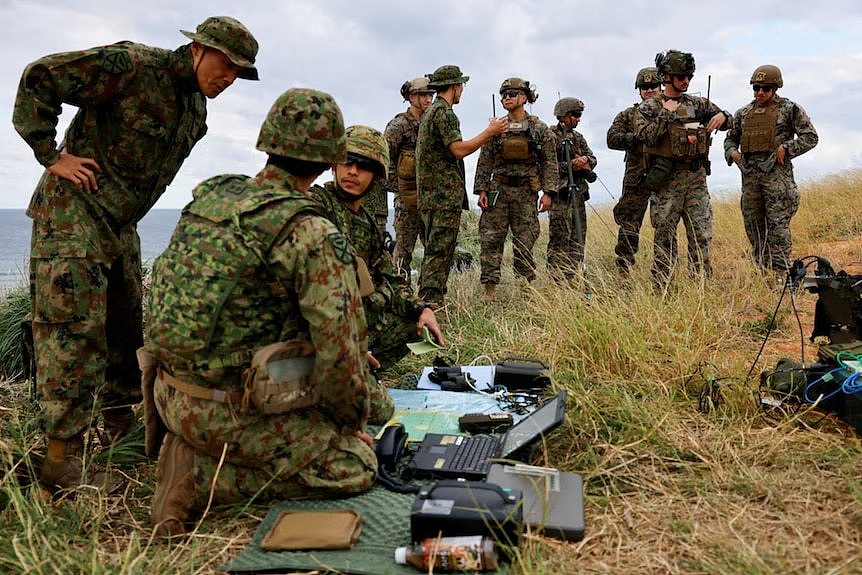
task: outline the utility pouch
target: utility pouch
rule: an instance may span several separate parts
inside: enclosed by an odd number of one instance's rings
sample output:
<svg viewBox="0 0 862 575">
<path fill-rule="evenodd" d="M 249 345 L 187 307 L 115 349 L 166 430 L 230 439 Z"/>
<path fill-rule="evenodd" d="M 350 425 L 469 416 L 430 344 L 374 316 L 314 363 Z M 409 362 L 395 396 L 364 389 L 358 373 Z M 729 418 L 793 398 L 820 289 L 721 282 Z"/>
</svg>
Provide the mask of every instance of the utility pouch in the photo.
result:
<svg viewBox="0 0 862 575">
<path fill-rule="evenodd" d="M 144 410 L 145 442 L 145 454 L 149 457 L 157 457 L 161 445 L 167 429 L 157 410 L 154 395 L 154 388 L 158 365 L 158 360 L 141 346 L 136 352 L 141 374 L 141 386 Z"/>
<path fill-rule="evenodd" d="M 530 159 L 532 156 L 530 148 L 530 141 L 526 133 L 521 133 L 511 136 L 503 136 L 502 141 L 501 150 L 503 159 L 509 161 L 524 161 Z"/>
<path fill-rule="evenodd" d="M 664 157 L 658 156 L 653 158 L 652 165 L 647 169 L 643 178 L 643 186 L 647 191 L 654 192 L 664 184 L 670 178 L 673 168 L 673 163 L 671 159 Z"/>
<path fill-rule="evenodd" d="M 357 511 L 349 508 L 317 511 L 297 510 L 286 510 L 279 515 L 272 527 L 261 542 L 261 549 L 265 551 L 290 551 L 324 549 L 350 549 L 358 540 L 362 531 L 362 518 Z"/>
<path fill-rule="evenodd" d="M 418 193 L 415 189 L 411 190 L 402 190 L 399 179 L 399 190 L 398 196 L 403 207 L 410 210 L 418 210 Z"/>
<path fill-rule="evenodd" d="M 416 171 L 415 150 L 404 150 L 400 153 L 396 169 L 396 173 L 399 191 L 404 192 L 414 191 L 417 189 L 416 180 Z"/>
<path fill-rule="evenodd" d="M 271 344 L 260 349 L 253 355 L 251 365 L 243 374 L 245 395 L 258 410 L 265 414 L 278 414 L 318 404 L 321 392 L 311 380 L 311 375 L 315 361 L 314 348 L 309 342 L 301 340 L 291 340 Z"/>
<path fill-rule="evenodd" d="M 709 135 L 705 128 L 693 122 L 685 124 L 671 124 L 668 128 L 670 140 L 670 151 L 673 158 L 680 160 L 688 160 L 698 158 L 706 155 L 709 147 Z"/>
</svg>

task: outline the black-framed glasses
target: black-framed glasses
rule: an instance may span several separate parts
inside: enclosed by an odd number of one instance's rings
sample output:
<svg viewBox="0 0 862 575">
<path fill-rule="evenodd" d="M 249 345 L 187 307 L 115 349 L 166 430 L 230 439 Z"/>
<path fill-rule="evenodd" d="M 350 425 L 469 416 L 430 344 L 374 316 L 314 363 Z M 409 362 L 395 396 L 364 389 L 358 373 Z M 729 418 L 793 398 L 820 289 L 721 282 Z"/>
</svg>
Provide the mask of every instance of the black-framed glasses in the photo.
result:
<svg viewBox="0 0 862 575">
<path fill-rule="evenodd" d="M 769 85 L 753 85 L 752 88 L 755 93 L 759 92 L 768 93 L 772 92 L 773 88 L 773 86 Z"/>
<path fill-rule="evenodd" d="M 378 166 L 378 162 L 351 152 L 347 152 L 347 159 L 344 163 L 345 166 L 356 165 L 360 169 L 375 172 Z"/>
<path fill-rule="evenodd" d="M 513 99 L 518 97 L 521 93 L 519 90 L 509 90 L 502 93 L 501 96 L 502 99 L 508 98 L 512 98 Z"/>
<path fill-rule="evenodd" d="M 639 87 L 644 90 L 651 90 L 659 88 L 660 84 L 658 83 L 651 83 L 647 84 L 643 84 Z"/>
</svg>

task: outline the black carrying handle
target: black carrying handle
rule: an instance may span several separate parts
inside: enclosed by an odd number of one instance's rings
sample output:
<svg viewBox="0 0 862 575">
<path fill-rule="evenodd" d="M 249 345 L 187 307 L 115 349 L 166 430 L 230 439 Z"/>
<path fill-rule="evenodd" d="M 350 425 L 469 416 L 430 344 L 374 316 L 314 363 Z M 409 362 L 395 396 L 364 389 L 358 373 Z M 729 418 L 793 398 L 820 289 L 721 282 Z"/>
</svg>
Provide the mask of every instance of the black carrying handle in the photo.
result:
<svg viewBox="0 0 862 575">
<path fill-rule="evenodd" d="M 502 503 L 512 501 L 515 497 L 511 492 L 507 492 L 499 485 L 490 483 L 473 481 L 463 481 L 452 479 L 439 480 L 428 486 L 422 488 L 418 494 L 418 498 L 423 499 L 427 499 L 431 497 L 436 489 L 449 487 L 463 490 L 465 487 L 472 490 L 490 491 L 500 496 Z"/>
</svg>

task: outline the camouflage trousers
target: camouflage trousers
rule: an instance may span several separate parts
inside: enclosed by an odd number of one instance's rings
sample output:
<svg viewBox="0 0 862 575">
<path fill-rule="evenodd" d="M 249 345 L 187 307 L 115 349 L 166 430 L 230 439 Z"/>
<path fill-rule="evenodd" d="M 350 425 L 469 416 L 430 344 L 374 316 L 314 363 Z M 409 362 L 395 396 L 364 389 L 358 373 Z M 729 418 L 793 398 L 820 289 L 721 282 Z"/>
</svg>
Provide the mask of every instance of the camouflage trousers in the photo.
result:
<svg viewBox="0 0 862 575">
<path fill-rule="evenodd" d="M 578 266 L 584 259 L 587 222 L 585 202 L 581 200 L 572 200 L 564 201 L 556 198 L 551 207 L 549 215 L 549 236 L 547 252 L 547 264 L 549 272 L 562 274 L 568 277 L 576 275 Z M 580 218 L 580 236 L 577 232 L 576 216 Z"/>
<path fill-rule="evenodd" d="M 424 238 L 424 227 L 417 208 L 409 208 L 404 205 L 397 194 L 394 203 L 395 210 L 394 221 L 394 228 L 396 236 L 396 246 L 394 256 L 394 262 L 399 273 L 403 274 L 406 279 L 410 282 L 410 273 L 412 260 L 417 238 Z"/>
<path fill-rule="evenodd" d="M 341 433 L 339 425 L 328 417 L 322 410 L 302 409 L 283 414 L 264 415 L 251 408 L 244 414 L 236 405 L 194 398 L 172 388 L 157 379 L 155 389 L 155 398 L 158 411 L 169 430 L 180 437 L 194 449 L 195 502 L 205 501 L 212 487 L 216 503 L 232 503 L 252 500 L 258 501 L 336 497 L 366 491 L 372 487 L 376 476 L 377 462 L 373 449 L 356 436 Z M 378 420 L 386 410 L 391 417 L 391 399 L 387 408 L 379 406 Z M 224 463 L 218 465 L 224 450 Z"/>
<path fill-rule="evenodd" d="M 111 258 L 93 247 L 100 234 L 97 223 L 82 221 L 62 225 L 50 220 L 33 223 L 30 266 L 30 284 L 37 386 L 43 413 L 43 427 L 49 437 L 59 439 L 72 438 L 91 425 L 99 408 L 140 402 L 140 374 L 135 353 L 143 344 L 140 242 L 134 225 L 123 229 L 119 237 L 119 253 Z"/>
<path fill-rule="evenodd" d="M 614 222 L 619 226 L 617 242 L 614 251 L 616 255 L 616 265 L 625 270 L 631 268 L 635 262 L 635 255 L 638 251 L 639 247 L 640 232 L 650 197 L 650 193 L 640 187 L 625 187 L 620 198 L 613 209 Z"/>
<path fill-rule="evenodd" d="M 767 174 L 751 170 L 743 173 L 742 184 L 741 209 L 746 233 L 752 248 L 752 256 L 760 268 L 783 272 L 789 268 L 792 245 L 790 223 L 799 206 L 800 195 L 793 176 L 792 166 L 786 165 L 784 167 L 775 165 Z"/>
<path fill-rule="evenodd" d="M 668 281 L 677 261 L 677 228 L 681 219 L 685 222 L 688 235 L 688 248 L 690 271 L 694 273 L 701 272 L 708 276 L 711 272 L 709 250 L 712 237 L 712 212 L 706 182 L 706 173 L 703 167 L 692 171 L 686 166 L 676 166 L 668 180 L 652 194 L 650 206 L 650 219 L 655 231 L 654 248 L 654 261 L 652 271 L 654 279 L 660 283 Z"/>
<path fill-rule="evenodd" d="M 499 185 L 499 194 L 494 206 L 490 206 L 484 209 L 479 220 L 480 257 L 481 269 L 480 280 L 482 284 L 499 284 L 501 277 L 501 265 L 506 239 L 510 229 L 512 234 L 513 256 L 513 270 L 515 275 L 530 281 L 535 279 L 535 261 L 532 251 L 539 234 L 536 193 L 525 187 Z"/>
<path fill-rule="evenodd" d="M 368 348 L 380 363 L 383 370 L 390 368 L 409 353 L 406 342 L 415 341 L 419 339 L 416 332 L 416 321 L 395 314 L 391 312 L 384 312 L 380 313 L 368 312 L 367 317 L 369 329 Z"/>
<path fill-rule="evenodd" d="M 454 209 L 420 210 L 420 216 L 426 233 L 423 241 L 425 252 L 421 267 L 419 280 L 418 295 L 420 299 L 436 306 L 442 305 L 447 291 L 447 283 L 454 258 L 458 235 L 460 230 L 461 208 Z"/>
</svg>

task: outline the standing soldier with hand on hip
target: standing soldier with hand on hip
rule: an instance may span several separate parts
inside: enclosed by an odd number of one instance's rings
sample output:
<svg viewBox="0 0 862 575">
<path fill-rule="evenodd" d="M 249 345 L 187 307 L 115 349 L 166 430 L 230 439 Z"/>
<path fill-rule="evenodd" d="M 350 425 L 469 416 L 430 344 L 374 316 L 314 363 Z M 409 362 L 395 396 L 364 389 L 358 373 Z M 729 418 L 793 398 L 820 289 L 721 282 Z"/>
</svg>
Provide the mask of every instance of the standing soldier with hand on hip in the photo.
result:
<svg viewBox="0 0 862 575">
<path fill-rule="evenodd" d="M 695 62 L 692 54 L 673 50 L 656 55 L 656 66 L 664 84 L 664 92 L 641 103 L 635 118 L 635 136 L 644 143 L 647 167 L 643 183 L 651 193 L 651 220 L 655 230 L 653 276 L 657 286 L 664 286 L 669 280 L 676 262 L 676 243 L 677 227 L 680 219 L 686 218 L 690 222 L 697 250 L 693 272 L 699 271 L 708 276 L 711 272 L 709 249 L 712 237 L 712 214 L 706 180 L 709 169 L 708 156 L 712 133 L 719 129 L 728 130 L 732 118 L 709 100 L 686 94 L 695 70 Z"/>
<path fill-rule="evenodd" d="M 418 210 L 418 195 L 416 181 L 416 156 L 415 152 L 421 117 L 433 101 L 434 91 L 428 87 L 428 78 L 422 77 L 403 83 L 400 95 L 411 104 L 407 110 L 398 114 L 387 124 L 384 133 L 389 146 L 389 154 L 392 164 L 386 184 L 389 192 L 395 194 L 394 206 L 395 210 L 394 223 L 396 242 L 394 262 L 398 271 L 410 282 L 411 261 L 417 237 L 424 237 L 424 230 Z"/>
<path fill-rule="evenodd" d="M 614 219 L 619 227 L 618 237 L 615 249 L 617 267 L 626 275 L 635 262 L 635 255 L 638 251 L 640 231 L 651 193 L 642 186 L 643 171 L 643 144 L 635 137 L 635 118 L 640 104 L 636 103 L 617 114 L 607 132 L 607 146 L 611 149 L 625 151 L 625 169 L 621 196 L 613 210 Z M 657 95 L 661 87 L 661 80 L 655 67 L 642 68 L 637 74 L 635 85 L 642 101 Z"/>
<path fill-rule="evenodd" d="M 578 265 L 584 261 L 587 226 L 585 201 L 589 200 L 589 182 L 595 181 L 596 176 L 593 170 L 598 160 L 588 145 L 584 136 L 575 130 L 585 108 L 583 102 L 576 98 L 567 97 L 559 100 L 555 105 L 554 112 L 558 122 L 552 129 L 559 168 L 560 191 L 550 211 L 549 226 L 549 238 L 547 252 L 547 264 L 550 272 L 569 278 L 576 277 Z M 570 163 L 573 181 L 569 183 L 569 170 L 566 164 L 567 158 Z"/>
<path fill-rule="evenodd" d="M 799 206 L 799 192 L 795 182 L 791 160 L 814 148 L 818 142 L 818 135 L 809 117 L 802 107 L 787 99 L 777 95 L 777 89 L 784 87 L 781 72 L 775 65 L 763 65 L 754 70 L 750 82 L 754 90 L 754 100 L 736 112 L 732 127 L 724 142 L 725 154 L 728 164 L 735 163 L 742 173 L 742 188 L 741 207 L 746 233 L 752 248 L 752 256 L 760 268 L 774 272 L 777 281 L 784 281 L 789 268 L 792 245 L 790 223 Z"/>
<path fill-rule="evenodd" d="M 535 279 L 535 262 L 532 251 L 539 234 L 538 212 L 548 211 L 552 204 L 552 195 L 557 188 L 557 163 L 553 138 L 547 126 L 537 117 L 526 113 L 525 104 L 535 102 L 538 96 L 528 81 L 513 76 L 503 81 L 499 91 L 502 103 L 507 112 L 508 129 L 504 134 L 495 136 L 482 146 L 475 174 L 474 193 L 478 195 L 478 205 L 482 210 L 479 228 L 481 251 L 481 281 L 486 299 L 493 299 L 501 275 L 500 270 L 506 237 L 511 228 L 514 257 L 513 267 L 515 275 L 529 282 Z M 543 192 L 537 207 L 537 194 Z"/>
<path fill-rule="evenodd" d="M 26 213 L 33 219 L 30 271 L 36 376 L 49 446 L 39 477 L 45 487 L 71 488 L 87 480 L 82 471 L 83 435 L 91 423 L 91 411 L 100 405 L 107 435 L 114 439 L 126 433 L 133 419 L 131 405 L 140 400 L 140 373 L 135 353 L 143 345 L 140 244 L 135 225 L 159 199 L 198 140 L 206 134 L 206 98 L 215 98 L 238 78 L 258 80 L 254 63 L 259 45 L 248 29 L 235 19 L 223 16 L 207 18 L 194 32 L 181 31 L 193 41 L 172 51 L 129 42 L 48 56 L 31 63 L 22 74 L 12 121 L 45 169 Z M 60 146 L 56 143 L 56 125 L 64 103 L 79 107 Z"/>
<path fill-rule="evenodd" d="M 463 158 L 477 150 L 492 137 L 504 133 L 507 127 L 507 120 L 492 118 L 486 128 L 476 136 L 466 141 L 462 139 L 459 121 L 452 108 L 459 103 L 466 82 L 470 79 L 455 65 L 443 65 L 429 76 L 429 88 L 436 90 L 437 96 L 422 118 L 416 150 L 417 169 L 418 206 L 425 230 L 424 244 L 425 252 L 420 273 L 418 296 L 435 308 L 443 305 L 450 271 L 454 258 L 462 211 L 469 208 L 466 190 Z"/>
</svg>

